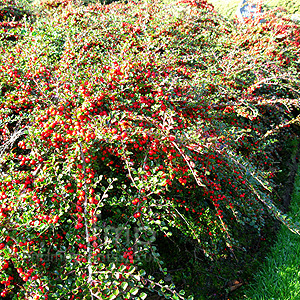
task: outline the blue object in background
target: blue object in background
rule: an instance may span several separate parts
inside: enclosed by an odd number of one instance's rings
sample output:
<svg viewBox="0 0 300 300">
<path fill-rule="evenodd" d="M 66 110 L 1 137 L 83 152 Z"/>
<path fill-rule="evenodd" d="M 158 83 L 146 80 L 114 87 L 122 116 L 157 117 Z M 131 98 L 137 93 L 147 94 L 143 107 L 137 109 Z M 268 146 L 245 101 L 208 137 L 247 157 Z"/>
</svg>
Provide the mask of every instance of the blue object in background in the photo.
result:
<svg viewBox="0 0 300 300">
<path fill-rule="evenodd" d="M 252 18 L 252 19 L 262 13 L 262 11 L 258 11 L 257 4 L 252 1 L 244 0 L 242 0 L 238 8 L 237 13 L 238 18 L 243 22 L 246 19 Z M 262 22 L 263 22 L 263 20 L 259 21 Z"/>
</svg>

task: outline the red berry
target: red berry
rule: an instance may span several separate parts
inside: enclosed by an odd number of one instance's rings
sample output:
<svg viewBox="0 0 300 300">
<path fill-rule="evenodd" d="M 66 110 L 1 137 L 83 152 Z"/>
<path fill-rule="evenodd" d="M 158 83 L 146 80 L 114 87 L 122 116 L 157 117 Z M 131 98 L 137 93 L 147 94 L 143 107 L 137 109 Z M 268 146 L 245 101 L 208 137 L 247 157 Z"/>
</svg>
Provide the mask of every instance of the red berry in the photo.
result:
<svg viewBox="0 0 300 300">
<path fill-rule="evenodd" d="M 141 215 L 141 213 L 139 212 L 135 213 L 134 216 L 135 218 L 139 218 Z"/>
</svg>

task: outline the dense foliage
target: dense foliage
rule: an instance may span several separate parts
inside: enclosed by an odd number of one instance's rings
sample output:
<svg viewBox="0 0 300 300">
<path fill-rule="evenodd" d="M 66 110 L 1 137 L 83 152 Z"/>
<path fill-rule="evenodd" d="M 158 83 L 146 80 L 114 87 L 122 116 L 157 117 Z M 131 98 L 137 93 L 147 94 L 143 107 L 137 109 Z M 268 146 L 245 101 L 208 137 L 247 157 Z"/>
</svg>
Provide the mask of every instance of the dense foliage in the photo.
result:
<svg viewBox="0 0 300 300">
<path fill-rule="evenodd" d="M 234 25 L 225 22 L 206 1 L 182 0 L 169 5 L 159 1 L 115 3 L 106 6 L 98 4 L 79 6 L 70 1 L 52 0 L 28 13 L 20 9 L 8 10 L 9 5 L 1 7 L 2 18 L 0 25 L 0 146 L 0 200 L 0 252 L 2 296 L 8 299 L 143 299 L 154 293 L 173 299 L 192 299 L 176 287 L 163 259 L 162 241 L 179 241 L 188 246 L 192 263 L 199 257 L 212 263 L 226 257 L 233 257 L 240 244 L 241 232 L 255 232 L 258 237 L 269 215 L 273 215 L 297 233 L 299 229 L 279 211 L 270 197 L 274 184 L 272 179 L 277 171 L 278 156 L 274 144 L 293 135 L 293 126 L 299 126 L 299 63 L 300 25 L 278 15 L 265 15 L 266 22 L 261 24 L 256 20 Z M 13 19 L 16 12 L 23 18 Z"/>
</svg>

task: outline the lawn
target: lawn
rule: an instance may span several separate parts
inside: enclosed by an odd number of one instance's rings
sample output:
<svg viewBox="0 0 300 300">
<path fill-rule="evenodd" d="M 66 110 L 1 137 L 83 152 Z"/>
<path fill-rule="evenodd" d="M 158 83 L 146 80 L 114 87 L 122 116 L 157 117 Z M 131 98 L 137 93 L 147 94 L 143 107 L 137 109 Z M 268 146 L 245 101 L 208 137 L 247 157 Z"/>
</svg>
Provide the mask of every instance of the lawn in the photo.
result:
<svg viewBox="0 0 300 300">
<path fill-rule="evenodd" d="M 285 227 L 282 227 L 278 233 L 276 240 L 277 240 L 270 252 L 266 256 L 265 261 L 261 268 L 254 277 L 254 281 L 249 285 L 249 289 L 245 294 L 245 299 L 262 300 L 268 300 L 272 299 L 277 300 L 296 300 L 300 298 L 300 284 L 299 280 L 300 274 L 300 237 L 290 231 Z M 300 220 L 300 168 L 299 166 L 295 182 L 294 191 L 291 203 L 290 210 L 288 214 L 294 221 L 299 222 Z"/>
</svg>

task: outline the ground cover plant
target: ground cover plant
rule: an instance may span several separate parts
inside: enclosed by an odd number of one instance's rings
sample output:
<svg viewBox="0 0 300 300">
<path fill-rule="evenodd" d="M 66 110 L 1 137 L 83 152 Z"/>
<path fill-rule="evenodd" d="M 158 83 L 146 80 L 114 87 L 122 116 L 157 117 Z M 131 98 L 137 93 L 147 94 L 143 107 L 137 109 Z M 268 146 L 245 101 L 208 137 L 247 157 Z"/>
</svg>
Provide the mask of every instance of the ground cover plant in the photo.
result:
<svg viewBox="0 0 300 300">
<path fill-rule="evenodd" d="M 1 296 L 12 299 L 145 299 L 155 293 L 167 299 L 201 299 L 201 281 L 191 288 L 169 270 L 172 255 L 188 257 L 188 264 L 198 266 L 205 262 L 211 266 L 225 260 L 235 260 L 249 242 L 242 239 L 245 234 L 259 238 L 270 217 L 277 218 L 294 232 L 299 233 L 299 227 L 280 211 L 270 196 L 274 185 L 273 178 L 278 171 L 278 143 L 296 136 L 295 130 L 299 124 L 299 25 L 273 11 L 264 17 L 267 21 L 261 25 L 257 19 L 241 24 L 231 24 L 222 19 L 206 1 L 186 0 L 168 4 L 158 1 L 81 5 L 68 1 L 45 1 L 39 7 L 28 5 L 28 12 L 19 20 L 6 8 L 16 3 L 1 6 L 0 40 L 0 93 L 1 170 L 0 187 L 1 207 L 0 222 Z M 170 244 L 174 246 L 169 256 L 164 252 Z M 186 271 L 187 278 L 194 277 Z"/>
</svg>

